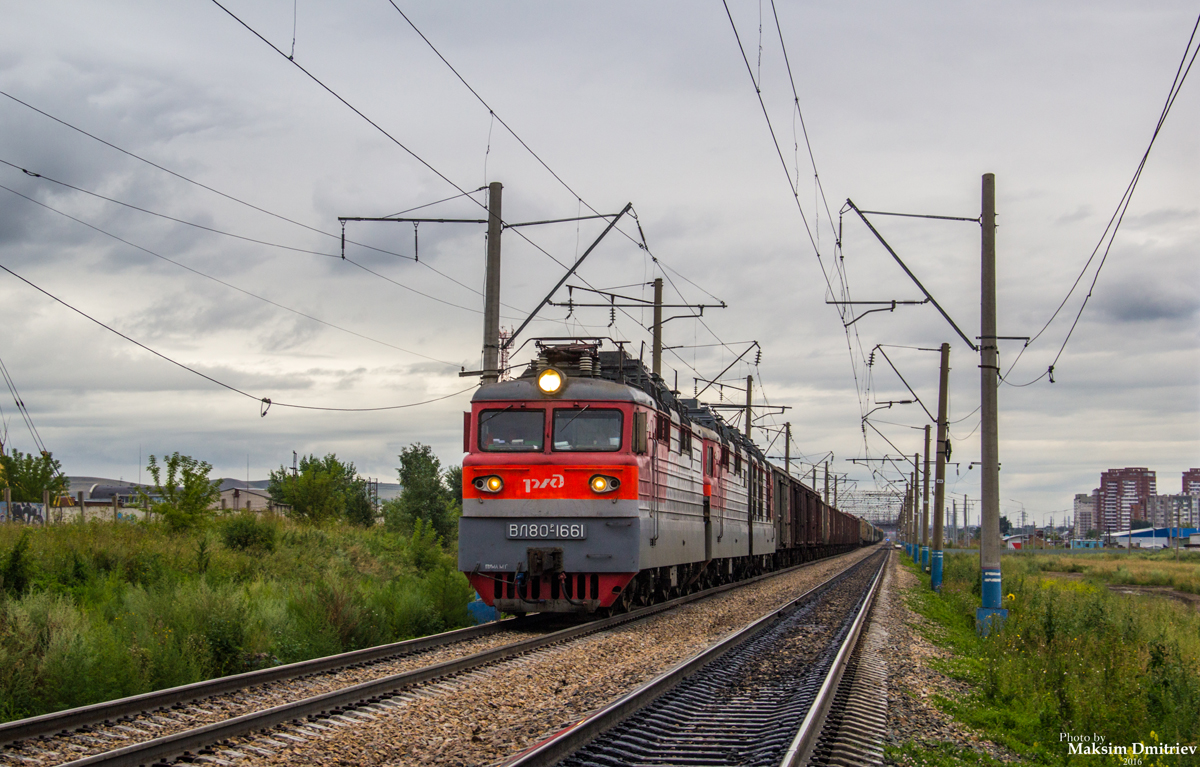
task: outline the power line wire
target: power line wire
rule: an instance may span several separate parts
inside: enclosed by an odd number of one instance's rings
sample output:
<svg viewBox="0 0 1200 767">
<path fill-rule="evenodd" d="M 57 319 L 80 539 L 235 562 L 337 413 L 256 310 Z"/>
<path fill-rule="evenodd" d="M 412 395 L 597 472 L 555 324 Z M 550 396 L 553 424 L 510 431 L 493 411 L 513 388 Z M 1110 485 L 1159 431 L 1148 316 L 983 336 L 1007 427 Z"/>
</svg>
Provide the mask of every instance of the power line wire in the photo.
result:
<svg viewBox="0 0 1200 767">
<path fill-rule="evenodd" d="M 482 315 L 481 310 L 448 301 L 416 289 L 375 272 L 344 256 L 301 249 L 247 237 L 181 219 L 134 205 L 87 190 L 26 169 L 0 158 L 0 163 L 18 170 L 30 177 L 44 180 L 87 195 L 147 214 L 174 222 L 253 243 L 327 257 L 348 262 L 388 282 L 418 295 L 443 304 Z M 512 317 L 505 317 L 505 319 L 519 319 Z"/>
<path fill-rule="evenodd" d="M 483 107 L 487 109 L 491 118 L 500 123 L 519 144 L 565 189 L 581 204 L 589 209 L 592 213 L 599 214 L 599 211 L 585 200 L 505 121 L 448 60 L 424 33 L 419 29 L 408 15 L 392 0 L 388 0 L 389 3 L 438 58 L 442 61 Z M 615 230 L 637 245 L 637 240 L 618 226 Z M 716 300 L 720 300 L 688 279 L 687 281 Z M 643 234 L 641 247 L 645 247 Z M 641 234 L 640 222 L 638 227 Z"/>
<path fill-rule="evenodd" d="M 315 251 L 253 238 L 182 219 L 99 194 L 30 170 L 0 158 L 0 163 L 20 171 L 31 178 L 41 179 L 77 192 L 146 214 L 191 227 L 256 244 L 307 254 L 338 259 L 338 254 Z"/>
<path fill-rule="evenodd" d="M 272 217 L 327 237 L 340 240 L 343 235 L 332 233 L 279 214 L 202 183 L 97 136 L 10 94 L 0 90 L 1 95 L 65 127 L 119 152 L 176 178 L 243 206 Z M 415 257 L 366 244 L 349 238 L 344 238 L 347 243 L 382 254 L 413 261 L 447 280 L 482 297 L 482 292 L 437 269 L 426 261 L 416 261 Z M 470 195 L 482 190 L 476 189 L 402 211 L 392 215 L 397 216 Z"/>
<path fill-rule="evenodd" d="M 12 395 L 17 408 L 33 439 L 36 447 L 43 454 L 47 452 L 43 441 L 33 422 L 32 417 L 19 394 L 17 388 L 2 359 L 0 359 L 0 371 L 9 390 Z"/>
<path fill-rule="evenodd" d="M 292 308 L 227 282 L 132 242 L 30 197 L 8 187 L 0 185 L 2 189 L 131 247 L 179 267 L 185 270 L 266 303 L 305 318 L 368 341 L 399 351 L 452 367 L 458 367 L 458 363 L 453 363 L 409 350 L 349 329 Z"/>
<path fill-rule="evenodd" d="M 302 72 L 311 80 L 378 131 L 389 140 L 453 188 L 465 194 L 465 190 L 374 121 L 317 77 L 297 62 L 290 58 L 277 47 L 217 0 L 211 0 L 214 4 L 261 41 Z M 565 269 L 566 265 L 528 237 L 519 229 L 515 229 L 516 234 L 537 250 Z M 623 308 L 619 310 L 638 325 L 645 327 Z M 579 200 L 596 214 L 597 211 L 576 195 Z M 467 197 L 481 207 L 487 208 L 483 203 Z M 583 282 L 591 287 L 587 280 L 580 277 Z M 628 238 L 635 242 L 628 234 L 622 232 Z"/>
<path fill-rule="evenodd" d="M 292 403 L 277 402 L 269 398 L 256 396 L 225 382 L 219 380 L 168 356 L 106 324 L 39 286 L 0 263 L 0 269 L 16 278 L 54 301 L 134 345 L 174 365 L 225 389 L 261 403 L 261 415 L 265 416 L 271 406 L 297 409 L 344 412 L 371 412 L 401 409 L 432 403 L 456 396 L 476 388 L 476 384 L 454 393 L 425 401 L 400 405 L 362 408 L 348 408 L 304 405 Z"/>
<path fill-rule="evenodd" d="M 70 123 L 0 89 L 1 95 L 65 127 L 89 138 L 133 159 L 137 160 L 180 180 L 198 187 L 231 201 L 277 219 L 334 239 L 340 239 L 340 235 L 317 228 L 269 210 L 207 185 L 117 145 Z M 413 257 L 364 244 L 347 239 L 352 244 L 391 256 L 413 260 Z M 456 195 L 453 199 L 464 195 Z"/>
<path fill-rule="evenodd" d="M 1110 218 L 1098 242 L 1064 298 L 1044 325 L 1020 351 L 1001 381 L 1018 388 L 1030 385 L 1048 376 L 1053 380 L 1053 370 L 1075 330 L 1085 308 L 1093 293 L 1099 277 L 1129 206 L 1154 144 L 1200 50 L 1200 45 L 1193 51 L 1192 46 L 1200 25 L 1199 15 L 1190 35 L 1185 50 L 1170 87 L 1167 98 L 1147 147 L 1113 214 Z M 1104 245 L 1104 251 L 1085 297 L 1056 355 L 1046 371 L 1036 378 L 1024 384 L 1010 384 L 1007 379 L 1026 349 L 1042 335 L 1059 314 L 1082 280 L 1100 249 Z"/>
</svg>

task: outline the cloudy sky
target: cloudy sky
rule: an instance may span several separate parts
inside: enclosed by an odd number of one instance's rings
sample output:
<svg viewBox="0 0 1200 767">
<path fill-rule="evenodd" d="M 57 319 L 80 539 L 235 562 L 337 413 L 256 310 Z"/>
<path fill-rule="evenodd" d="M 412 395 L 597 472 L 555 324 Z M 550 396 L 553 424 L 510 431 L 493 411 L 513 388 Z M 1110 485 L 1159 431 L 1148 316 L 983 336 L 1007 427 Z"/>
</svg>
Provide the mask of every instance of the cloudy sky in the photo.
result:
<svg viewBox="0 0 1200 767">
<path fill-rule="evenodd" d="M 629 201 L 637 212 L 595 250 L 571 284 L 649 296 L 644 283 L 665 275 L 671 303 L 729 303 L 667 325 L 667 373 L 686 393 L 758 340 L 762 360 L 732 367 L 727 380 L 756 376 L 756 399 L 792 409 L 761 424 L 792 423 L 795 455 L 813 461 L 833 451 L 833 466 L 864 491 L 886 486 L 856 459 L 920 450 L 924 414 L 915 404 L 863 413 L 910 395 L 879 353 L 866 365 L 877 343 L 933 411 L 938 355 L 920 349 L 951 342 L 952 493 L 978 496 L 978 360 L 930 305 L 866 315 L 846 331 L 833 299 L 918 300 L 921 294 L 854 215 L 838 216 L 848 197 L 863 209 L 978 217 L 981 174 L 997 174 L 1000 334 L 1037 335 L 1082 271 L 1084 278 L 1056 318 L 1009 372 L 1023 343 L 1004 342 L 1001 361 L 1012 385 L 1036 380 L 1056 357 L 1105 251 L 1084 269 L 1149 143 L 1195 21 L 1195 3 L 788 3 L 764 3 L 733 0 L 723 3 L 409 3 L 368 0 L 331 4 L 300 0 L 153 3 L 5 2 L 0 50 L 0 265 L 104 324 L 242 394 L 168 363 L 73 312 L 9 273 L 0 273 L 0 354 L 45 443 L 70 474 L 138 478 L 140 457 L 178 451 L 210 461 L 222 476 L 261 478 L 299 453 L 337 453 L 371 476 L 394 480 L 397 452 L 414 441 L 431 444 L 447 465 L 461 460 L 461 417 L 473 382 L 456 374 L 480 364 L 484 229 L 474 224 L 421 225 L 393 223 L 349 223 L 343 261 L 338 216 L 384 216 L 459 196 L 421 211 L 431 217 L 482 218 L 485 183 L 504 183 L 504 218 L 511 223 L 617 211 Z M 1063 518 L 1076 492 L 1089 492 L 1108 467 L 1154 467 L 1160 492 L 1179 492 L 1180 471 L 1199 464 L 1200 98 L 1189 79 L 1161 131 L 1087 307 L 1049 379 L 1000 389 L 1003 512 Z M 875 225 L 970 338 L 979 335 L 979 225 L 872 216 Z M 503 242 L 503 324 L 516 326 L 604 226 L 595 221 L 506 231 Z M 547 308 L 525 336 L 596 335 L 645 342 L 644 313 Z M 9 447 L 29 451 L 35 444 L 7 393 L 1 402 Z M 441 400 L 409 409 L 354 413 L 274 407 L 260 418 L 261 399 L 313 407 L 368 408 Z M 755 91 L 757 82 L 778 143 L 778 153 Z"/>
</svg>

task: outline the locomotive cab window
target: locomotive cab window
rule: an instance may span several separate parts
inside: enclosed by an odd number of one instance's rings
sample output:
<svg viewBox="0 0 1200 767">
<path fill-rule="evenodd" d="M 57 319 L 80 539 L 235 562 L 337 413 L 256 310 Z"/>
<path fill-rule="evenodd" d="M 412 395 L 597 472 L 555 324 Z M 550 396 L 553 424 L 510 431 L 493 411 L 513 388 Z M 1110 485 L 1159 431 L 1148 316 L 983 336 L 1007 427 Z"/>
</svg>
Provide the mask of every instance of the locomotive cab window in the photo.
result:
<svg viewBox="0 0 1200 767">
<path fill-rule="evenodd" d="M 621 449 L 623 420 L 621 411 L 609 409 L 595 409 L 586 407 L 579 409 L 558 409 L 554 410 L 553 429 L 553 447 L 555 451 L 614 452 Z"/>
<path fill-rule="evenodd" d="M 479 418 L 479 448 L 484 451 L 493 452 L 537 452 L 543 449 L 545 427 L 544 410 L 520 410 L 502 409 L 482 411 Z"/>
</svg>

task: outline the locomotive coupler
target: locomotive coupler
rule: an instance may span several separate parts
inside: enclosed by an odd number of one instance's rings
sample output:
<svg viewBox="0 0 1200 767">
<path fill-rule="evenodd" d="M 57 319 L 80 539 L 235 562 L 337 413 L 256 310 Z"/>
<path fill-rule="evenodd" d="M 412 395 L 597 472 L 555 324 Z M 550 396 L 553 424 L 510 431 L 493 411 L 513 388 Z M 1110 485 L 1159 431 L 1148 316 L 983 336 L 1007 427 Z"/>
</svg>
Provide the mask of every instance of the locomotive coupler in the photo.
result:
<svg viewBox="0 0 1200 767">
<path fill-rule="evenodd" d="M 544 574 L 563 573 L 563 550 L 560 546 L 551 548 L 531 548 L 527 549 L 528 574 L 532 577 L 539 577 Z"/>
</svg>

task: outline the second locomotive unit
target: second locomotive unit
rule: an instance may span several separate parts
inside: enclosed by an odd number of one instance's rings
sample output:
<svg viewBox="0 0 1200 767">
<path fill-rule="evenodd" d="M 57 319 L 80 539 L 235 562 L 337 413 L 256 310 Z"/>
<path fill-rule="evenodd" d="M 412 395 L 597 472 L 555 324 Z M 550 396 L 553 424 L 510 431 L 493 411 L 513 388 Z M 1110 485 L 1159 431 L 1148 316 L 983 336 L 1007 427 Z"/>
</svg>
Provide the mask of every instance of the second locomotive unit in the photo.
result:
<svg viewBox="0 0 1200 767">
<path fill-rule="evenodd" d="M 509 613 L 614 611 L 660 601 L 697 589 L 841 552 L 882 539 L 879 530 L 824 503 L 816 492 L 770 464 L 754 443 L 696 400 L 682 400 L 625 351 L 601 351 L 599 342 L 556 344 L 538 344 L 539 356 L 519 378 L 481 386 L 464 421 L 463 508 L 459 534 L 459 566 L 486 603 Z"/>
</svg>

